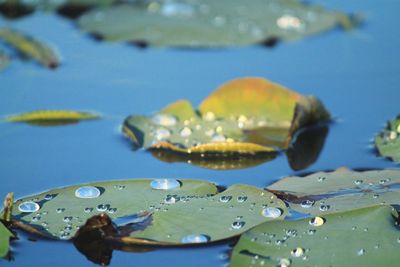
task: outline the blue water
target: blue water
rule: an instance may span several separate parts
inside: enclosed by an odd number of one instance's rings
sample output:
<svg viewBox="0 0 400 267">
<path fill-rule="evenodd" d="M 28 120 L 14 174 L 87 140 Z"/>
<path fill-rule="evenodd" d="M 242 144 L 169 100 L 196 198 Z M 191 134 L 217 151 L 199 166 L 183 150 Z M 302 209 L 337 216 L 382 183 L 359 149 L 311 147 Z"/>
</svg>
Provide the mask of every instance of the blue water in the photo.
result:
<svg viewBox="0 0 400 267">
<path fill-rule="evenodd" d="M 90 181 L 128 178 L 176 177 L 181 178 L 207 179 L 226 186 L 237 183 L 244 183 L 263 187 L 284 176 L 298 174 L 290 168 L 284 155 L 268 163 L 242 170 L 216 171 L 180 163 L 169 164 L 159 161 L 144 151 L 132 152 L 129 143 L 120 134 L 120 124 L 128 114 L 149 114 L 178 99 L 186 98 L 196 105 L 219 85 L 231 79 L 246 76 L 262 76 L 287 86 L 303 94 L 312 94 L 319 97 L 336 118 L 317 162 L 304 171 L 311 172 L 346 166 L 350 168 L 395 168 L 396 164 L 375 156 L 371 148 L 371 138 L 384 126 L 385 122 L 399 113 L 400 87 L 398 80 L 400 72 L 400 37 L 397 18 L 400 2 L 392 0 L 371 1 L 354 1 L 326 0 L 317 2 L 334 9 L 360 12 L 366 17 L 366 23 L 358 29 L 347 33 L 337 30 L 292 43 L 282 43 L 272 49 L 255 46 L 233 49 L 207 50 L 149 49 L 142 50 L 125 44 L 100 43 L 79 32 L 72 23 L 53 14 L 38 13 L 13 22 L 0 20 L 0 25 L 8 24 L 54 44 L 59 50 L 62 57 L 62 66 L 54 71 L 39 67 L 34 63 L 24 63 L 15 59 L 5 72 L 0 73 L 0 116 L 38 109 L 65 109 L 95 111 L 104 114 L 105 119 L 61 127 L 38 127 L 22 124 L 0 124 L 0 197 L 13 190 L 18 198 L 51 188 Z M 111 266 L 226 266 L 226 260 L 220 259 L 229 248 L 226 244 L 196 249 L 171 249 L 142 253 L 129 253 L 114 251 Z M 45 241 L 30 242 L 23 235 L 20 241 L 13 242 L 14 262 L 0 261 L 4 266 L 89 266 L 93 265 L 69 243 Z"/>
</svg>

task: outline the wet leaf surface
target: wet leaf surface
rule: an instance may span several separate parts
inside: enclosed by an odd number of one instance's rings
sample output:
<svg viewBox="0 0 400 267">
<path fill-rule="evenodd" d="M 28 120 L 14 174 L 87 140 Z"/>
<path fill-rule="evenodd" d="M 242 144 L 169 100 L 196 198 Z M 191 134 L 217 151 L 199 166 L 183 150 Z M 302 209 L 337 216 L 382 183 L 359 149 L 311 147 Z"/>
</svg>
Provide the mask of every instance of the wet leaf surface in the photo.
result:
<svg viewBox="0 0 400 267">
<path fill-rule="evenodd" d="M 58 126 L 77 123 L 82 120 L 90 120 L 99 119 L 100 115 L 91 113 L 74 111 L 62 110 L 39 110 L 35 111 L 13 115 L 6 117 L 6 121 L 11 122 L 22 122 L 38 126 Z"/>
<path fill-rule="evenodd" d="M 353 23 L 349 17 L 341 13 L 326 10 L 319 6 L 307 5 L 295 0 L 254 0 L 246 3 L 236 0 L 227 0 L 217 1 L 205 0 L 199 1 L 191 0 L 160 1 L 142 2 L 110 6 L 112 7 L 94 9 L 81 16 L 78 22 L 82 30 L 94 34 L 108 41 L 130 41 L 148 44 L 155 46 L 190 47 L 216 47 L 237 46 L 253 44 L 269 43 L 273 40 L 293 40 L 316 34 L 330 29 L 336 26 L 350 27 Z"/>
<path fill-rule="evenodd" d="M 400 163 L 400 137 L 399 139 L 400 131 L 400 116 L 393 120 L 388 122 L 386 128 L 380 133 L 375 137 L 375 145 L 378 151 L 381 156 L 389 158 L 397 163 Z"/>
<path fill-rule="evenodd" d="M 215 185 L 205 181 L 162 179 L 155 180 L 133 180 L 102 182 L 53 190 L 35 196 L 31 196 L 17 201 L 14 206 L 13 213 L 14 224 L 28 231 L 52 238 L 61 239 L 81 238 L 81 234 L 98 235 L 104 240 L 125 245 L 158 245 L 162 246 L 195 244 L 213 242 L 231 238 L 239 235 L 254 226 L 266 221 L 285 218 L 287 212 L 285 204 L 269 192 L 248 185 L 235 185 L 218 194 Z M 100 234 L 96 231 L 90 232 L 94 229 L 101 229 Z"/>
<path fill-rule="evenodd" d="M 152 150 L 154 155 L 167 161 L 191 161 L 192 163 L 217 169 L 246 167 L 239 160 L 235 163 L 225 164 L 227 160 L 241 159 L 248 162 L 254 158 L 269 160 L 276 156 L 276 151 L 288 148 L 293 135 L 300 129 L 318 122 L 329 120 L 330 116 L 319 100 L 313 97 L 306 97 L 262 78 L 243 78 L 228 82 L 220 87 L 202 102 L 197 111 L 187 100 L 179 100 L 152 116 L 140 116 L 134 115 L 127 118 L 123 125 L 123 131 L 133 142 L 137 149 L 141 147 Z M 291 147 L 291 161 L 296 168 L 306 167 L 315 161 L 322 147 L 326 134 L 322 134 L 322 138 L 317 138 L 317 144 L 311 149 L 302 149 L 300 145 Z M 303 154 L 304 159 L 301 163 L 295 156 L 298 150 Z M 315 150 L 315 153 L 302 153 L 306 150 Z M 215 166 L 206 162 L 212 160 L 216 162 Z M 164 151 L 173 151 L 169 153 Z"/>
<path fill-rule="evenodd" d="M 340 213 L 331 214 L 321 217 L 292 221 L 270 222 L 258 226 L 243 234 L 233 251 L 231 260 L 230 267 L 255 266 L 380 266 L 391 266 L 400 260 L 398 252 L 399 245 L 399 230 L 395 222 L 398 217 L 397 212 L 394 218 L 391 206 L 377 206 Z"/>
<path fill-rule="evenodd" d="M 13 234 L 5 227 L 1 221 L 0 222 L 0 258 L 2 258 L 6 256 L 8 254 L 9 250 L 9 246 L 10 238 L 13 237 Z"/>
<path fill-rule="evenodd" d="M 0 30 L 0 40 L 16 50 L 19 53 L 27 57 L 35 60 L 44 66 L 53 69 L 58 67 L 60 63 L 58 56 L 54 49 L 49 46 L 41 41 L 37 40 L 30 36 L 26 34 L 13 29 L 2 27 Z"/>
<path fill-rule="evenodd" d="M 274 193 L 289 204 L 290 208 L 302 213 L 307 213 L 316 215 L 349 210 L 382 204 L 400 204 L 400 170 L 378 170 L 358 172 L 342 168 L 332 172 L 319 172 L 303 177 L 289 177 L 282 179 L 267 187 L 268 190 Z"/>
</svg>

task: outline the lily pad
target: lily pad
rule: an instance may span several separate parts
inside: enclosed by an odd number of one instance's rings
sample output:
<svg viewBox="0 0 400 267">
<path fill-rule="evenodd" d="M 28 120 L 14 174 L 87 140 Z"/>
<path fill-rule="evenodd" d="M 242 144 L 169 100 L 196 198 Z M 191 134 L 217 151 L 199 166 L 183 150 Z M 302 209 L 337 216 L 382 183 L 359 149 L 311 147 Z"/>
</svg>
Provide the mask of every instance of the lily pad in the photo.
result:
<svg viewBox="0 0 400 267">
<path fill-rule="evenodd" d="M 56 68 L 60 64 L 58 56 L 54 50 L 50 46 L 27 35 L 14 29 L 6 28 L 2 27 L 4 28 L 0 28 L 0 40 L 14 48 L 17 51 L 25 56 L 33 59 L 37 61 L 44 66 L 52 69 Z"/>
<path fill-rule="evenodd" d="M 330 116 L 319 100 L 313 97 L 306 97 L 262 78 L 242 78 L 224 84 L 202 102 L 198 110 L 194 110 L 191 104 L 185 100 L 181 100 L 168 106 L 152 116 L 131 116 L 126 119 L 123 125 L 123 131 L 133 142 L 137 148 L 141 147 L 152 150 L 171 150 L 181 158 L 186 156 L 188 161 L 198 158 L 209 158 L 214 160 L 219 157 L 248 157 L 252 158 L 259 157 L 269 159 L 275 156 L 277 150 L 288 148 L 292 137 L 297 130 L 320 121 L 329 120 Z"/>
<path fill-rule="evenodd" d="M 31 112 L 13 115 L 6 117 L 6 121 L 11 122 L 23 122 L 39 126 L 56 126 L 77 123 L 82 120 L 91 120 L 100 118 L 100 115 L 84 112 L 73 111 L 63 110 L 39 110 Z"/>
<path fill-rule="evenodd" d="M 343 168 L 332 172 L 319 172 L 303 177 L 289 177 L 282 179 L 267 187 L 267 190 L 274 193 L 289 204 L 290 208 L 302 213 L 307 213 L 315 215 L 349 210 L 382 204 L 400 204 L 400 170 L 378 170 L 358 172 Z"/>
<path fill-rule="evenodd" d="M 255 266 L 358 266 L 391 266 L 400 260 L 399 251 L 399 230 L 396 225 L 397 212 L 394 219 L 391 206 L 376 206 L 340 213 L 332 214 L 317 218 L 292 221 L 271 222 L 260 225 L 243 234 L 233 251 L 229 267 Z"/>
<path fill-rule="evenodd" d="M 378 150 L 380 155 L 391 159 L 397 163 L 399 163 L 400 161 L 400 115 L 397 118 L 387 123 L 386 128 L 379 134 L 375 138 L 375 145 Z"/>
<path fill-rule="evenodd" d="M 192 47 L 216 47 L 237 46 L 269 42 L 276 39 L 293 40 L 316 34 L 339 25 L 348 26 L 354 24 L 349 17 L 341 13 L 326 10 L 319 6 L 311 5 L 306 5 L 296 0 L 255 0 L 247 2 L 236 0 L 222 0 L 218 1 L 206 0 L 199 1 L 195 0 L 176 0 L 172 1 L 160 0 L 161 1 L 142 2 L 131 4 L 114 5 L 110 7 L 91 10 L 80 17 L 78 22 L 80 27 L 83 31 L 92 33 L 109 41 L 130 41 L 148 44 L 153 46 Z"/>
<path fill-rule="evenodd" d="M 31 196 L 17 201 L 14 206 L 13 213 L 14 224 L 26 230 L 56 239 L 71 239 L 85 223 L 90 225 L 105 221 L 110 218 L 117 231 L 110 231 L 110 235 L 103 238 L 125 244 L 170 245 L 181 245 L 212 242 L 237 236 L 254 226 L 266 221 L 284 218 L 287 212 L 285 204 L 270 193 L 247 185 L 235 185 L 220 193 L 214 185 L 205 181 L 157 179 L 155 180 L 133 180 L 101 182 L 52 190 L 35 196 Z"/>
<path fill-rule="evenodd" d="M 13 237 L 13 234 L 3 225 L 1 221 L 0 222 L 0 258 L 2 258 L 6 256 L 8 254 L 9 250 L 9 246 L 10 238 Z"/>
</svg>

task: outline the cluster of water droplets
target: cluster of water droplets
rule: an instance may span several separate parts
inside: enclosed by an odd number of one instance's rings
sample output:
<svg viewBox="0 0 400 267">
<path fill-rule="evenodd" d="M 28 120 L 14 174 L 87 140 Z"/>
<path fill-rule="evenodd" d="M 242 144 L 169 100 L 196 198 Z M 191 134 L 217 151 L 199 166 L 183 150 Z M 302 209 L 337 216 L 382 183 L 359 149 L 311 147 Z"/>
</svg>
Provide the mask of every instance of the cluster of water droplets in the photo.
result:
<svg viewBox="0 0 400 267">
<path fill-rule="evenodd" d="M 385 144 L 395 142 L 399 138 L 400 134 L 400 123 L 396 126 L 398 127 L 394 127 L 394 129 L 385 130 L 381 133 L 381 137 L 383 141 Z"/>
</svg>

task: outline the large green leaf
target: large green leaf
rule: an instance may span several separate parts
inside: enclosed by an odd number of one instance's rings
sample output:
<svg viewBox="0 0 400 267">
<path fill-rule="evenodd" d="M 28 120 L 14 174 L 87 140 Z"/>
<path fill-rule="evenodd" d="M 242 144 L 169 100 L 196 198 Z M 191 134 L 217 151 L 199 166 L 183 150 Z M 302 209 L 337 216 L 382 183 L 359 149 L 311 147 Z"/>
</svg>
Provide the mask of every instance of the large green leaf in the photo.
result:
<svg viewBox="0 0 400 267">
<path fill-rule="evenodd" d="M 329 119 L 329 114 L 318 99 L 311 97 L 306 97 L 262 78 L 243 78 L 231 81 L 223 85 L 203 101 L 198 110 L 194 110 L 191 104 L 184 100 L 177 101 L 151 117 L 134 115 L 127 118 L 123 126 L 123 131 L 134 143 L 138 147 L 155 150 L 170 150 L 191 161 L 197 158 L 208 158 L 246 156 L 252 158 L 261 156 L 265 159 L 270 159 L 275 153 L 276 149 L 287 149 L 292 137 L 297 130 L 303 127 L 320 121 Z"/>
<path fill-rule="evenodd" d="M 357 172 L 342 168 L 332 172 L 319 172 L 303 177 L 289 177 L 282 179 L 267 187 L 268 190 L 274 193 L 289 203 L 290 208 L 302 213 L 309 213 L 314 215 L 349 210 L 381 204 L 400 204 L 400 170 L 381 170 Z"/>
<path fill-rule="evenodd" d="M 9 45 L 22 54 L 37 61 L 46 67 L 50 68 L 54 68 L 58 67 L 59 63 L 59 59 L 57 54 L 54 49 L 49 46 L 48 45 L 14 29 L 7 28 L 3 27 L 4 28 L 0 28 L 0 40 Z"/>
<path fill-rule="evenodd" d="M 400 162 L 400 137 L 399 139 L 400 131 L 400 116 L 393 120 L 388 122 L 386 128 L 380 133 L 375 137 L 375 145 L 378 150 L 380 155 L 389 158 L 398 163 Z"/>
<path fill-rule="evenodd" d="M 394 266 L 400 261 L 399 246 L 399 230 L 395 221 L 398 217 L 394 218 L 391 206 L 377 206 L 345 212 L 327 215 L 322 218 L 323 224 L 319 226 L 320 219 L 315 219 L 316 224 L 310 224 L 310 219 L 291 221 L 271 222 L 260 225 L 243 234 L 233 251 L 231 260 L 230 267 L 257 266 L 337 266 L 345 267 L 349 266 Z"/>
<path fill-rule="evenodd" d="M 84 31 L 96 34 L 107 40 L 114 41 L 132 41 L 156 46 L 195 47 L 213 47 L 236 46 L 268 42 L 275 39 L 292 40 L 315 34 L 332 28 L 338 25 L 348 26 L 352 24 L 351 20 L 346 16 L 340 13 L 328 11 L 319 6 L 305 5 L 296 0 L 254 0 L 245 2 L 237 0 L 176 0 L 172 1 L 161 0 L 134 4 L 126 4 L 91 10 L 79 18 L 79 25 Z"/>
<path fill-rule="evenodd" d="M 286 205 L 271 193 L 250 186 L 242 185 L 233 186 L 221 193 L 217 193 L 217 188 L 211 183 L 204 181 L 182 180 L 162 180 L 133 180 L 101 182 L 52 190 L 35 196 L 31 196 L 17 201 L 14 206 L 13 214 L 14 223 L 24 229 L 57 239 L 69 239 L 73 237 L 79 228 L 83 226 L 87 220 L 93 216 L 105 213 L 112 219 L 118 230 L 105 238 L 126 244 L 141 244 L 172 245 L 186 244 L 185 238 L 194 235 L 200 235 L 204 238 L 203 242 L 211 242 L 233 237 L 263 222 L 274 219 L 282 219 L 286 214 Z M 79 192 L 89 192 L 97 196 L 92 198 L 78 198 Z M 170 190 L 155 187 L 155 185 L 171 185 Z M 20 211 L 28 208 L 33 212 L 24 212 Z M 264 216 L 266 211 L 270 212 L 269 216 Z M 195 240 L 188 243 L 196 243 Z"/>
<path fill-rule="evenodd" d="M 0 258 L 2 258 L 6 256 L 8 254 L 9 250 L 9 242 L 11 237 L 13 237 L 13 234 L 3 225 L 1 221 L 0 222 Z"/>
</svg>

